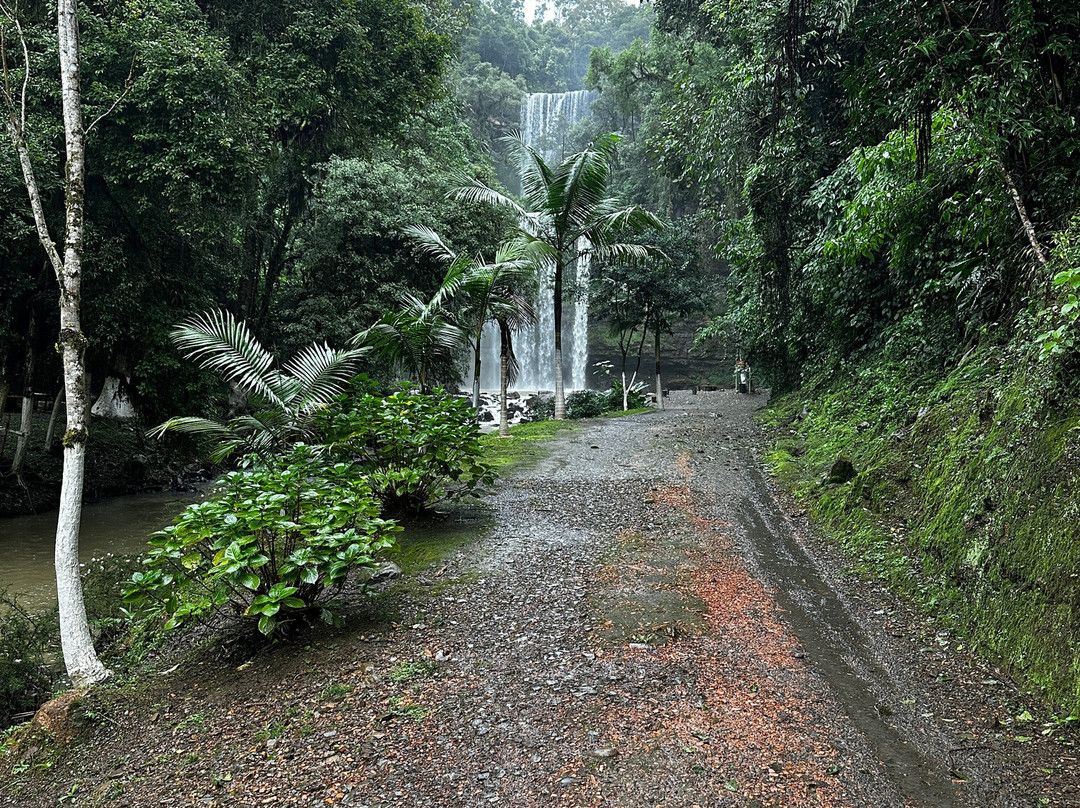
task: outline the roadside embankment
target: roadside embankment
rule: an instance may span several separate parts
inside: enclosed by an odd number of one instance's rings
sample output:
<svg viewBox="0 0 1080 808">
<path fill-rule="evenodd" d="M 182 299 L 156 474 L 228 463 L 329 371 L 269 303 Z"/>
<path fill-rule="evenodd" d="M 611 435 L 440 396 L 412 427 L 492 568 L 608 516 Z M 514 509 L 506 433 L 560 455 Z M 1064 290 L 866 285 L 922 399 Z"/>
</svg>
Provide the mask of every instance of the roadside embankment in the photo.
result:
<svg viewBox="0 0 1080 808">
<path fill-rule="evenodd" d="M 874 363 L 816 380 L 801 390 L 773 401 L 762 421 L 771 429 L 772 447 L 766 458 L 780 484 L 789 489 L 817 526 L 844 547 L 858 570 L 881 579 L 964 637 L 968 647 L 1002 668 L 1041 696 L 1065 720 L 1080 713 L 1080 505 L 1078 490 L 1080 409 L 1042 369 L 1001 348 L 983 348 L 942 376 L 931 376 L 907 363 Z"/>
</svg>

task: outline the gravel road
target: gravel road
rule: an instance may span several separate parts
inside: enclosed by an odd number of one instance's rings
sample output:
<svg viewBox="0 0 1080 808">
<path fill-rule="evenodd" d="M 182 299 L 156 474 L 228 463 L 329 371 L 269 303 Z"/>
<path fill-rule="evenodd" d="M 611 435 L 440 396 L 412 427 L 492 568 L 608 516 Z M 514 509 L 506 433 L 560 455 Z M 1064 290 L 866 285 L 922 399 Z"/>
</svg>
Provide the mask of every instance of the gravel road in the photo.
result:
<svg viewBox="0 0 1080 808">
<path fill-rule="evenodd" d="M 336 635 L 329 644 L 261 652 L 242 664 L 201 662 L 206 673 L 181 670 L 160 695 L 116 713 L 35 788 L 0 789 L 9 805 L 53 805 L 75 783 L 87 806 L 194 805 L 517 806 L 619 806 L 681 808 L 735 806 L 1078 806 L 1074 751 L 1067 741 L 1041 734 L 1039 722 L 1018 723 L 1020 694 L 1002 676 L 969 660 L 953 640 L 867 582 L 847 577 L 843 564 L 773 492 L 754 455 L 761 439 L 750 417 L 763 398 L 723 392 L 671 394 L 665 411 L 587 422 L 553 441 L 546 459 L 501 481 L 488 528 L 453 557 L 410 580 L 391 626 Z"/>
</svg>

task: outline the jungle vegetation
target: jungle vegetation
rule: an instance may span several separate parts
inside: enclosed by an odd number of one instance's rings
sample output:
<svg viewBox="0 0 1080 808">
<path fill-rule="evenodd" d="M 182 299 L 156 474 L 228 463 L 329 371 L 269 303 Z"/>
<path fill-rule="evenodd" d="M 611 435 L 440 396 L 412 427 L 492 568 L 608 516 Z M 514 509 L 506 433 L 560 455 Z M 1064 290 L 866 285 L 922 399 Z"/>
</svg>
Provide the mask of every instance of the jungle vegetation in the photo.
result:
<svg viewBox="0 0 1080 808">
<path fill-rule="evenodd" d="M 108 1 L 81 7 L 87 118 L 99 121 L 89 134 L 84 319 L 91 376 L 118 375 L 148 424 L 182 412 L 218 417 L 227 409 L 223 388 L 178 355 L 168 336 L 177 321 L 219 307 L 233 312 L 271 354 L 288 357 L 322 341 L 340 347 L 410 299 L 423 311 L 446 277 L 439 258 L 415 249 L 406 228 L 420 224 L 445 237 L 453 255 L 493 256 L 515 223 L 505 210 L 452 195 L 464 176 L 513 195 L 513 157 L 500 138 L 515 129 L 524 92 L 597 89 L 594 116 L 570 134 L 581 151 L 606 131 L 623 134 L 612 153 L 606 191 L 673 223 L 661 246 L 682 290 L 719 312 L 699 335 L 702 349 L 749 361 L 773 389 L 774 468 L 825 529 L 845 538 L 857 566 L 891 581 L 1070 715 L 1080 710 L 1080 537 L 1076 533 L 1080 254 L 1079 7 L 1026 0 L 888 3 L 884 0 L 659 0 L 642 8 L 608 0 L 555 1 L 552 18 L 528 22 L 514 0 L 454 4 L 384 0 L 259 3 L 169 0 L 148 7 Z M 57 390 L 55 296 L 32 225 L 14 155 L 0 144 L 0 393 Z M 54 40 L 43 5 L 20 5 L 32 68 L 28 132 L 53 217 L 62 209 Z M 388 385 L 396 368 L 373 351 L 358 365 Z M 852 481 L 821 483 L 840 454 L 859 471 Z M 453 362 L 434 356 L 432 382 L 459 381 Z M 655 273 L 615 270 L 620 286 L 655 283 Z M 664 302 L 677 315 L 686 301 Z"/>
</svg>

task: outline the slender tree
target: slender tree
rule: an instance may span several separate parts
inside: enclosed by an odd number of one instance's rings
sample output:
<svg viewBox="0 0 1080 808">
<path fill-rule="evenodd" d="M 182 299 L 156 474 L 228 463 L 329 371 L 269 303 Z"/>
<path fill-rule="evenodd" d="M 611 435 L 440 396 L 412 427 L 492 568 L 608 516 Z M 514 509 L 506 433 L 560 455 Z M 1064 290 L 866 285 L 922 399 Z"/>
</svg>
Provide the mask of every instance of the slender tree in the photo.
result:
<svg viewBox="0 0 1080 808">
<path fill-rule="evenodd" d="M 609 164 L 619 139 L 615 134 L 604 134 L 595 139 L 589 148 L 568 157 L 556 167 L 549 166 L 538 152 L 516 138 L 511 141 L 518 154 L 523 193 L 521 203 L 481 182 L 474 179 L 454 193 L 458 199 L 508 207 L 518 213 L 520 238 L 530 244 L 537 263 L 553 269 L 554 348 L 555 352 L 555 418 L 566 418 L 562 352 L 562 318 L 564 274 L 583 257 L 606 259 L 644 257 L 650 254 L 650 248 L 621 241 L 623 237 L 641 233 L 650 228 L 661 229 L 662 223 L 656 216 L 637 205 L 625 206 L 617 198 L 606 196 L 610 170 Z"/>
<path fill-rule="evenodd" d="M 96 656 L 85 609 L 78 557 L 88 413 L 88 403 L 84 355 L 86 340 L 81 328 L 81 285 L 84 233 L 85 159 L 85 131 L 83 122 L 76 0 L 57 0 L 57 24 L 66 161 L 64 179 L 65 227 L 62 257 L 51 235 L 27 142 L 27 92 L 30 68 L 29 52 L 15 8 L 0 3 L 0 12 L 9 26 L 16 31 L 22 54 L 21 78 L 9 67 L 6 49 L 0 48 L 3 56 L 2 93 L 7 110 L 6 128 L 19 159 L 39 238 L 57 278 L 60 292 L 60 329 L 58 343 L 62 361 L 67 408 L 67 430 L 63 439 L 64 457 L 55 549 L 55 556 L 62 650 L 67 673 L 77 688 L 101 682 L 110 674 Z"/>
<path fill-rule="evenodd" d="M 498 247 L 493 261 L 487 261 L 481 256 L 471 257 L 455 252 L 430 228 L 420 226 L 408 228 L 407 232 L 424 252 L 450 266 L 435 299 L 441 303 L 460 294 L 464 296 L 465 304 L 459 321 L 473 351 L 473 407 L 479 410 L 482 361 L 482 340 L 485 326 L 491 323 L 500 323 L 501 361 L 500 376 L 510 373 L 513 364 L 509 364 L 512 348 L 501 325 L 505 324 L 511 334 L 533 320 L 535 315 L 527 292 L 535 274 L 535 263 L 529 253 L 530 245 L 520 239 L 503 243 Z M 501 378 L 501 401 L 504 408 L 507 378 Z"/>
</svg>

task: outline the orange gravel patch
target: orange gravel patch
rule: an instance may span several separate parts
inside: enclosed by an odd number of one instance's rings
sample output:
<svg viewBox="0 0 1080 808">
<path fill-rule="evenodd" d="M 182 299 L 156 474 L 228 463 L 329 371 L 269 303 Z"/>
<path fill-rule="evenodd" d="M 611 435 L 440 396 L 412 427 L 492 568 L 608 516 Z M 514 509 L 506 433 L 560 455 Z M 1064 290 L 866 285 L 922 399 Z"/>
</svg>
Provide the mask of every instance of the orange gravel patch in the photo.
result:
<svg viewBox="0 0 1080 808">
<path fill-rule="evenodd" d="M 628 688 L 622 695 L 633 704 L 606 710 L 604 737 L 622 752 L 623 768 L 652 773 L 665 768 L 671 781 L 682 783 L 682 793 L 656 803 L 657 808 L 702 808 L 713 805 L 742 805 L 841 808 L 866 805 L 858 784 L 848 778 L 844 755 L 833 743 L 839 711 L 816 676 L 804 663 L 798 641 L 779 619 L 779 607 L 735 553 L 724 523 L 701 515 L 688 485 L 654 488 L 648 496 L 658 507 L 675 509 L 686 517 L 697 537 L 687 552 L 690 569 L 682 588 L 705 604 L 707 631 L 698 636 L 687 636 L 654 650 L 637 647 L 623 651 L 628 658 L 638 656 L 662 669 L 692 672 L 685 682 L 644 702 Z M 581 791 L 558 805 L 610 805 L 583 780 Z M 620 562 L 619 568 L 625 577 L 629 568 Z M 684 801 L 692 794 L 698 802 Z"/>
</svg>

